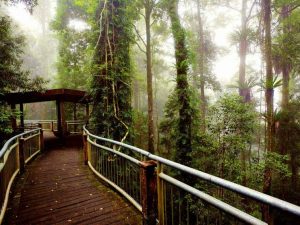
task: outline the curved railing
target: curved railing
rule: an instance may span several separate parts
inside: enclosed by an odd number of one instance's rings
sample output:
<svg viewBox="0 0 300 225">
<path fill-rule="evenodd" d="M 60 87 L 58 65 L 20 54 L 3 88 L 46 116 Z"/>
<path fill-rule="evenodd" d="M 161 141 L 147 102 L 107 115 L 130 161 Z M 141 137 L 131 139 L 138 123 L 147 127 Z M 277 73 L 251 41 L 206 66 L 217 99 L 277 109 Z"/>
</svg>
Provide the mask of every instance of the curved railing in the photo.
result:
<svg viewBox="0 0 300 225">
<path fill-rule="evenodd" d="M 196 207 L 205 204 L 212 206 L 246 224 L 257 224 L 261 225 L 266 223 L 245 212 L 226 203 L 184 182 L 179 180 L 172 174 L 176 171 L 191 177 L 196 180 L 203 181 L 210 183 L 229 191 L 236 193 L 254 200 L 267 206 L 284 211 L 300 218 L 300 207 L 290 203 L 237 184 L 166 159 L 130 145 L 101 137 L 91 134 L 84 126 L 84 147 L 85 161 L 96 175 L 112 186 L 129 200 L 137 209 L 143 213 L 144 220 L 148 221 L 147 224 L 180 224 L 192 224 L 191 220 L 198 221 L 198 215 L 204 212 L 199 210 Z M 168 172 L 169 168 L 174 172 Z M 194 222 L 195 225 L 200 223 Z"/>
<path fill-rule="evenodd" d="M 40 128 L 22 133 L 13 137 L 6 142 L 0 151 L 0 205 L 1 209 L 0 216 L 0 224 L 2 223 L 5 213 L 7 207 L 10 190 L 15 178 L 20 171 L 21 173 L 24 169 L 25 164 L 26 164 L 43 149 L 43 135 L 42 130 Z"/>
</svg>

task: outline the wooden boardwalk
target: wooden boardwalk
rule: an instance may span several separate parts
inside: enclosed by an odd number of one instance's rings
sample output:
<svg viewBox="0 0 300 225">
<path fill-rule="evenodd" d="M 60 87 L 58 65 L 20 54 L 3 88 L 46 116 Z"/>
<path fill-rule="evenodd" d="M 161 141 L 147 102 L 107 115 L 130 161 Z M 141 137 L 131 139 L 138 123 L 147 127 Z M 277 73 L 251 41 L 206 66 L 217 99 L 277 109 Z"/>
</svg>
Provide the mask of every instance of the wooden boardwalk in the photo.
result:
<svg viewBox="0 0 300 225">
<path fill-rule="evenodd" d="M 76 136 L 70 137 L 63 143 L 53 136 L 48 136 L 45 143 L 46 151 L 28 166 L 25 173 L 18 179 L 18 182 L 14 188 L 9 207 L 7 211 L 4 224 L 18 224 L 22 225 L 31 224 L 97 224 L 101 225 L 110 224 L 141 224 L 141 215 L 127 202 L 103 183 L 99 182 L 89 170 L 87 166 L 84 166 L 80 150 L 81 140 L 81 136 Z"/>
</svg>

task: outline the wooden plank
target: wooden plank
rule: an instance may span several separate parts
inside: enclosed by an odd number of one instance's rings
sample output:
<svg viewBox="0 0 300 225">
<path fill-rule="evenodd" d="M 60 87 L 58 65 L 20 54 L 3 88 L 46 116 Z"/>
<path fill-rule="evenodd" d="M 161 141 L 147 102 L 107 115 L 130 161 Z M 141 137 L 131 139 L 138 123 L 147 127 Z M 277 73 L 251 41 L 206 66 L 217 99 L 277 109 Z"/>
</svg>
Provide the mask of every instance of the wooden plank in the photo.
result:
<svg viewBox="0 0 300 225">
<path fill-rule="evenodd" d="M 107 187 L 99 182 L 83 163 L 84 160 L 78 146 L 82 144 L 77 142 L 83 140 L 79 137 L 68 137 L 65 144 L 57 139 L 52 138 L 47 141 L 46 132 L 45 133 L 45 149 L 44 154 L 40 156 L 27 167 L 26 171 L 21 177 L 22 184 L 17 184 L 13 194 L 11 208 L 5 219 L 5 224 L 106 224 L 142 224 L 142 216 L 124 199 Z"/>
</svg>

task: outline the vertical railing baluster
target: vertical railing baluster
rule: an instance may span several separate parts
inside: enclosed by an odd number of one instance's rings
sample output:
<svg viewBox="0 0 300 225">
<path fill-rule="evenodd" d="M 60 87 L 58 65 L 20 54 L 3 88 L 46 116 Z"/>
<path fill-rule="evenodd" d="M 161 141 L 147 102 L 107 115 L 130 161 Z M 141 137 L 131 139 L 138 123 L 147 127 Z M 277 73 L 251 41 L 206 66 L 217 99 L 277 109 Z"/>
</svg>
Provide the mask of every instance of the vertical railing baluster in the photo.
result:
<svg viewBox="0 0 300 225">
<path fill-rule="evenodd" d="M 108 174 L 108 154 L 109 153 L 105 152 L 105 175 L 107 178 Z"/>
<path fill-rule="evenodd" d="M 187 225 L 191 224 L 190 223 L 190 221 L 189 214 L 190 214 L 189 207 L 189 203 L 187 199 Z"/>
<path fill-rule="evenodd" d="M 181 224 L 181 219 L 182 221 L 181 214 L 181 193 L 179 190 L 179 196 L 178 200 L 179 198 L 178 202 L 179 214 L 178 213 L 179 219 L 179 224 Z"/>
<path fill-rule="evenodd" d="M 43 152 L 44 150 L 44 142 L 43 131 L 42 124 L 39 124 L 40 131 L 38 132 L 40 132 L 39 137 L 39 146 L 40 152 Z"/>
<path fill-rule="evenodd" d="M 86 133 L 84 131 L 83 136 L 83 144 L 84 158 L 84 162 L 86 166 L 88 163 L 88 144 L 87 137 L 88 137 Z"/>
<path fill-rule="evenodd" d="M 167 199 L 166 197 L 167 193 L 167 182 L 163 182 L 163 194 L 164 204 L 163 209 L 164 207 L 165 222 L 166 225 L 168 224 L 168 218 Z"/>
<path fill-rule="evenodd" d="M 171 194 L 170 192 L 171 198 L 171 217 L 172 225 L 174 224 L 174 200 L 173 191 L 173 187 L 171 184 L 171 192 L 170 190 Z"/>
<path fill-rule="evenodd" d="M 21 175 L 25 170 L 25 165 L 24 152 L 25 148 L 24 150 L 25 141 L 23 137 L 22 137 L 18 139 L 19 143 L 19 168 Z"/>
<path fill-rule="evenodd" d="M 159 177 L 160 173 L 163 173 L 163 166 L 159 161 L 157 164 L 157 186 L 158 204 L 158 211 L 159 223 L 160 225 L 164 225 L 165 223 L 165 221 L 164 216 L 165 218 L 164 210 L 164 206 L 163 189 L 163 180 Z"/>
<path fill-rule="evenodd" d="M 87 155 L 88 161 L 92 162 L 91 161 L 91 144 L 88 140 L 87 143 Z"/>
<path fill-rule="evenodd" d="M 101 149 L 100 148 L 101 152 L 100 156 L 101 160 L 101 174 L 104 174 L 105 166 L 104 161 L 104 157 L 105 151 L 101 151 L 103 150 Z"/>
<path fill-rule="evenodd" d="M 127 181 L 126 174 L 126 167 L 125 160 L 124 157 L 122 161 L 124 162 L 122 162 L 123 174 L 123 189 L 126 190 L 126 179 Z"/>
</svg>

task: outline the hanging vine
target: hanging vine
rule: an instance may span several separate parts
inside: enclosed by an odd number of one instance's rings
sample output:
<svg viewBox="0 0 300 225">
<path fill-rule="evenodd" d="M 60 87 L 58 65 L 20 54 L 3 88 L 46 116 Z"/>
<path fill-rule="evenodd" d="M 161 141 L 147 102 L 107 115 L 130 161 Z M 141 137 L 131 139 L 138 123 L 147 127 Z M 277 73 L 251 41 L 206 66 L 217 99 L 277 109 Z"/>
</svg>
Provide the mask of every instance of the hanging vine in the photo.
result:
<svg viewBox="0 0 300 225">
<path fill-rule="evenodd" d="M 129 132 L 129 127 L 131 123 L 131 91 L 130 60 L 129 51 L 132 37 L 130 26 L 132 16 L 128 15 L 128 6 L 127 1 L 118 1 L 106 0 L 100 2 L 98 13 L 96 20 L 99 24 L 95 29 L 100 29 L 97 34 L 94 58 L 94 65 L 95 69 L 92 87 L 92 92 L 94 97 L 93 120 L 97 133 L 106 137 L 110 137 L 123 142 L 128 138 Z"/>
</svg>

